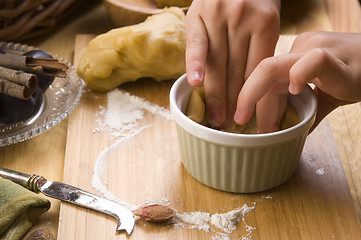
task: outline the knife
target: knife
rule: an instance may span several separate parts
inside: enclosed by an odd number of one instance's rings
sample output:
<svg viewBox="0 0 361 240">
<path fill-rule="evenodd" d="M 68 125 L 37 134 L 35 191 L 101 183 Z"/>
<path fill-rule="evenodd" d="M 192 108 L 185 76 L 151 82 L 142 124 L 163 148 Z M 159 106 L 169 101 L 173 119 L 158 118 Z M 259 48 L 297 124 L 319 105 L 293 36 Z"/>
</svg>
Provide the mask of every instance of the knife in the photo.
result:
<svg viewBox="0 0 361 240">
<path fill-rule="evenodd" d="M 115 202 L 105 198 L 64 183 L 46 180 L 43 176 L 33 174 L 31 175 L 0 167 L 0 176 L 10 180 L 34 192 L 40 192 L 49 197 L 57 199 L 100 212 L 104 213 L 117 219 L 118 223 L 116 230 L 118 231 L 125 230 L 129 236 L 133 229 L 135 221 L 134 216 L 131 210 Z"/>
</svg>

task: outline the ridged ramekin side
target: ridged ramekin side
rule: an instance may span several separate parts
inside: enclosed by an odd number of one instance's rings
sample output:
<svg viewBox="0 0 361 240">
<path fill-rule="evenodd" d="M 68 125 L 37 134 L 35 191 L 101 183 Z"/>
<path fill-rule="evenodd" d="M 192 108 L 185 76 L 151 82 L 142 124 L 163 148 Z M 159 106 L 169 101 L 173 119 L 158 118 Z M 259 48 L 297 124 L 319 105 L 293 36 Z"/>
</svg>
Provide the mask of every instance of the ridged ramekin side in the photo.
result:
<svg viewBox="0 0 361 240">
<path fill-rule="evenodd" d="M 177 125 L 177 131 L 182 162 L 187 171 L 196 179 L 206 185 L 216 189 L 230 192 L 247 193 L 264 191 L 275 187 L 287 181 L 293 174 L 296 170 L 303 147 L 306 139 L 307 133 L 301 135 L 291 140 L 273 145 L 253 148 L 240 146 L 238 147 L 215 144 L 196 137 Z"/>
</svg>

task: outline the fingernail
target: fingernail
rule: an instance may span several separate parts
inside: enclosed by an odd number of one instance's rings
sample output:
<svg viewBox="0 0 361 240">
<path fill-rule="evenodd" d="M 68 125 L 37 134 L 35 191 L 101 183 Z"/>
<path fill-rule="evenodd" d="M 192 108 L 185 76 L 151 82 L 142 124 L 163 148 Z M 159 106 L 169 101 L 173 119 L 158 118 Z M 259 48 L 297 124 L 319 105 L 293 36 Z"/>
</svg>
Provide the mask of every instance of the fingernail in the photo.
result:
<svg viewBox="0 0 361 240">
<path fill-rule="evenodd" d="M 189 76 L 187 76 L 189 82 L 191 82 L 197 84 L 197 85 L 202 83 L 203 81 L 203 80 L 200 73 L 197 71 L 192 72 Z"/>
<path fill-rule="evenodd" d="M 234 117 L 233 118 L 235 122 L 239 124 L 241 120 L 241 115 L 238 111 L 237 109 L 235 113 L 234 112 Z"/>
<path fill-rule="evenodd" d="M 222 124 L 222 118 L 221 114 L 217 111 L 209 111 L 208 114 L 207 120 L 209 124 L 213 127 L 219 128 Z"/>
<path fill-rule="evenodd" d="M 241 125 L 244 124 L 243 119 L 243 117 L 241 113 L 237 110 L 236 111 L 234 115 L 234 120 L 236 123 Z"/>
<path fill-rule="evenodd" d="M 298 92 L 296 88 L 293 84 L 290 84 L 289 87 L 289 91 L 290 93 L 295 95 L 299 93 Z"/>
</svg>

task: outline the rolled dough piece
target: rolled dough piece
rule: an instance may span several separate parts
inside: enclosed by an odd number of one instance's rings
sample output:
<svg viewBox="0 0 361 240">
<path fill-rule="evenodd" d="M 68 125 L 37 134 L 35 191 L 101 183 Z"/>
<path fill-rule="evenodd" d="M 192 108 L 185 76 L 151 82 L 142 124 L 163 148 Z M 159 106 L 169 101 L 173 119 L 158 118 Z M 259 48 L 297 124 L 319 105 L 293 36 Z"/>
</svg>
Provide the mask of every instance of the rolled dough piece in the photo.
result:
<svg viewBox="0 0 361 240">
<path fill-rule="evenodd" d="M 114 88 L 125 82 L 134 81 L 141 78 L 152 78 L 158 81 L 173 79 L 177 78 L 185 73 L 185 49 L 186 45 L 185 22 L 185 14 L 180 8 L 172 7 L 173 8 L 164 9 L 162 13 L 148 17 L 145 22 L 135 25 L 114 29 L 93 39 L 86 48 L 80 59 L 77 71 L 79 76 L 84 79 L 87 85 L 94 90 L 99 91 L 106 91 Z"/>
<path fill-rule="evenodd" d="M 190 119 L 198 123 L 202 124 L 205 119 L 205 113 L 204 94 L 204 88 L 194 88 L 194 89 L 191 94 L 187 109 L 186 114 Z"/>
</svg>

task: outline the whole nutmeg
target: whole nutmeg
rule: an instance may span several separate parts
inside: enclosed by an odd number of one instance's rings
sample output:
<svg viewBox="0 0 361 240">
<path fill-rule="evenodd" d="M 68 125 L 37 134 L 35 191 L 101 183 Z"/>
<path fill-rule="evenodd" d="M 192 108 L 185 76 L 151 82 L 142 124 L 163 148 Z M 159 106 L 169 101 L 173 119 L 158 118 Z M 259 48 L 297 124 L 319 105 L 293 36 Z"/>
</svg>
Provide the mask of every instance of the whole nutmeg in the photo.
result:
<svg viewBox="0 0 361 240">
<path fill-rule="evenodd" d="M 134 215 L 135 215 L 146 221 L 151 222 L 162 222 L 167 221 L 174 217 L 176 215 L 176 211 L 172 208 L 169 206 L 158 204 L 149 204 L 151 205 L 146 205 L 141 207 L 134 211 Z"/>
</svg>

